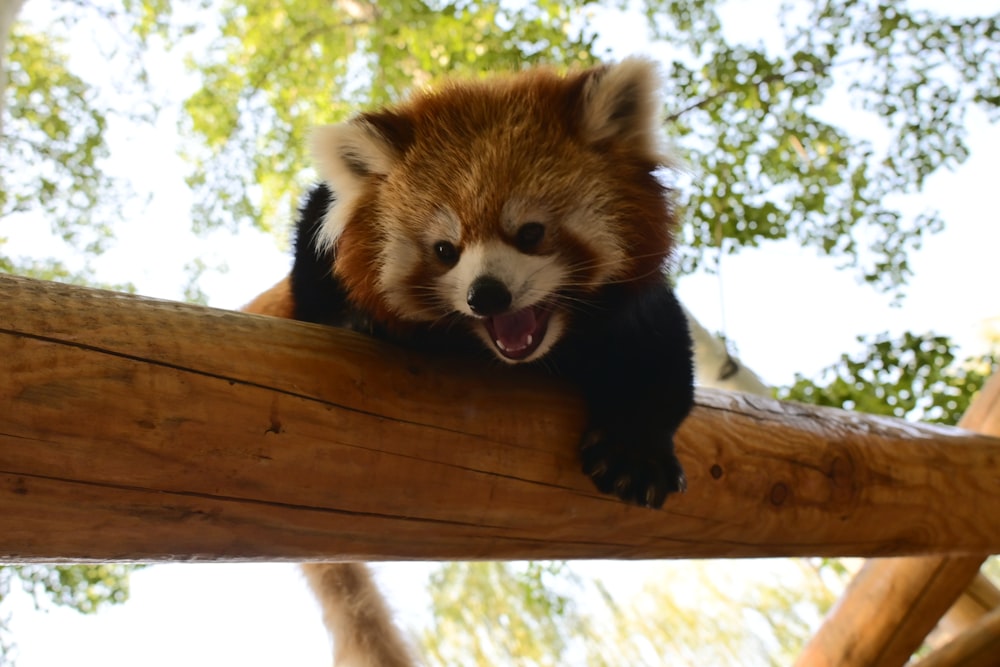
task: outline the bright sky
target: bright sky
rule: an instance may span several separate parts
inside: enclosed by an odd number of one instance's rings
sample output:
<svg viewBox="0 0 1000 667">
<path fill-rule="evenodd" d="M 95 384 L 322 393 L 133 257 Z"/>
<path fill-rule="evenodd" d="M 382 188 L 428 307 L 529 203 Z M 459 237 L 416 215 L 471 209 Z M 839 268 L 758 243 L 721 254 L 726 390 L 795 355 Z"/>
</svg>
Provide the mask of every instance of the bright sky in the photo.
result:
<svg viewBox="0 0 1000 667">
<path fill-rule="evenodd" d="M 969 142 L 974 153 L 958 172 L 935 175 L 922 196 L 907 204 L 917 210 L 930 206 L 941 209 L 949 226 L 910 259 L 916 274 L 900 307 L 890 307 L 890 300 L 857 283 L 851 272 L 837 272 L 835 263 L 785 243 L 727 258 L 722 269 L 726 330 L 745 362 L 771 384 L 788 384 L 797 371 L 809 375 L 835 361 L 842 352 L 857 350 L 856 334 L 932 330 L 956 338 L 968 354 L 981 351 L 983 321 L 1000 314 L 996 293 L 1000 222 L 995 201 L 1000 167 L 1000 131 L 975 110 L 969 112 Z M 16 605 L 11 626 L 20 648 L 19 667 L 51 667 L 55 665 L 131 666 L 140 661 L 149 667 L 183 664 L 193 666 L 329 665 L 331 653 L 316 609 L 293 565 L 158 565 L 134 575 L 132 600 L 88 618 L 61 609 L 36 614 L 24 598 Z M 230 266 L 227 274 L 207 274 L 202 283 L 214 306 L 237 307 L 284 275 L 289 262 L 272 237 L 247 231 L 234 239 L 221 233 L 204 240 L 192 238 L 188 230 L 190 197 L 183 185 L 184 166 L 176 155 L 175 118 L 168 110 L 153 130 L 134 128 L 116 132 L 114 170 L 131 178 L 139 192 L 153 192 L 153 202 L 137 219 L 125 221 L 118 229 L 119 245 L 98 262 L 103 280 L 134 282 L 144 295 L 180 298 L 184 264 L 199 254 Z M 379 569 L 404 621 L 417 624 L 425 617 L 424 579 L 431 566 L 423 564 L 386 564 Z M 717 276 L 702 274 L 684 278 L 678 289 L 682 300 L 711 331 L 721 327 L 720 287 Z M 657 565 L 591 564 L 583 568 L 635 588 Z M 45 237 L 30 230 L 10 230 L 0 220 L 0 236 L 10 236 L 12 254 L 47 255 L 38 249 Z M 633 52 L 639 23 L 623 23 L 610 43 L 616 56 Z M 741 2 L 736 8 L 748 16 L 737 23 L 766 33 L 760 2 Z M 158 80 L 174 81 L 180 66 L 163 63 Z M 26 7 L 37 18 L 49 11 L 45 0 L 32 0 Z M 996 2 L 968 2 L 968 11 L 996 10 Z"/>
</svg>

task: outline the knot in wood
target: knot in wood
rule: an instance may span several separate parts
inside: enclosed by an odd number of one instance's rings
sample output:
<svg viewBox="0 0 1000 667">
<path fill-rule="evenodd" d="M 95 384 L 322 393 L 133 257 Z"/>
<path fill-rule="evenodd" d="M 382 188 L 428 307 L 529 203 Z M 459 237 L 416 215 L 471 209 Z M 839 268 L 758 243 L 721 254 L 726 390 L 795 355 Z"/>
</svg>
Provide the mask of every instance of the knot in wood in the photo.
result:
<svg viewBox="0 0 1000 667">
<path fill-rule="evenodd" d="M 786 484 L 782 482 L 778 482 L 772 487 L 770 495 L 770 500 L 773 505 L 778 506 L 783 505 L 789 494 L 789 490 Z"/>
</svg>

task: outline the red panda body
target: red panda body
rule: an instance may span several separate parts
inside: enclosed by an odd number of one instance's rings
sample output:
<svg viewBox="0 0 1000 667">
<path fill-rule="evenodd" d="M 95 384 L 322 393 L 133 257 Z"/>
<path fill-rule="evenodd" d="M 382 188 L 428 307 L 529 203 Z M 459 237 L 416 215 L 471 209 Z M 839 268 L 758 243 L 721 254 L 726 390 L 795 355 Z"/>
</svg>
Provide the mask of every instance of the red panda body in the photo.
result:
<svg viewBox="0 0 1000 667">
<path fill-rule="evenodd" d="M 673 451 L 673 436 L 693 404 L 692 351 L 686 319 L 664 275 L 676 221 L 670 193 L 658 180 L 656 170 L 670 165 L 658 149 L 656 79 L 653 65 L 639 59 L 561 76 L 543 69 L 485 81 L 454 82 L 432 91 L 419 92 L 397 107 L 364 113 L 342 124 L 319 128 L 311 138 L 314 158 L 323 183 L 312 191 L 300 210 L 292 275 L 249 306 L 247 310 L 352 328 L 399 344 L 495 358 L 509 364 L 536 363 L 578 385 L 588 404 L 588 425 L 580 440 L 581 465 L 598 489 L 643 506 L 660 507 L 670 493 L 685 489 L 684 472 Z M 385 622 L 355 617 L 336 621 L 335 634 L 353 636 L 360 626 L 372 631 L 346 648 L 362 664 L 403 664 L 388 656 L 362 655 L 385 634 Z M 322 601 L 316 581 L 330 581 L 327 591 L 344 589 L 336 576 L 371 583 L 359 568 L 330 566 L 309 576 Z M 342 619 L 342 611 L 365 605 L 326 600 L 329 618 Z"/>
<path fill-rule="evenodd" d="M 299 213 L 293 272 L 266 307 L 252 303 L 250 309 L 351 328 L 404 345 L 432 347 L 465 354 L 490 354 L 507 363 L 539 363 L 579 385 L 588 401 L 590 425 L 581 440 L 582 467 L 600 489 L 637 504 L 660 507 L 668 494 L 684 488 L 683 471 L 673 452 L 672 436 L 693 403 L 691 345 L 685 318 L 663 274 L 676 222 L 670 194 L 655 173 L 667 164 L 657 141 L 656 79 L 650 62 L 628 60 L 563 76 L 543 69 L 482 81 L 455 82 L 419 93 L 395 107 L 364 113 L 345 123 L 318 128 L 312 138 L 314 158 L 324 182 L 313 190 Z"/>
</svg>

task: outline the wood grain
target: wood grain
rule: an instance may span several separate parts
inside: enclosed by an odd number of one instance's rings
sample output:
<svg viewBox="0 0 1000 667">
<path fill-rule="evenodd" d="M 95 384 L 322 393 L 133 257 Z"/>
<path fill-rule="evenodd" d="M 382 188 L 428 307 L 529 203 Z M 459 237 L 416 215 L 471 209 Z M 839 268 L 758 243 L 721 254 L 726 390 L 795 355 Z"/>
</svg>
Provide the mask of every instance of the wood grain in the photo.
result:
<svg viewBox="0 0 1000 667">
<path fill-rule="evenodd" d="M 942 647 L 916 663 L 916 667 L 996 667 L 1000 662 L 1000 606 L 985 615 L 967 630 Z"/>
<path fill-rule="evenodd" d="M 971 433 L 721 392 L 699 391 L 697 408 L 678 436 L 678 453 L 688 472 L 689 490 L 658 511 L 632 507 L 596 492 L 579 470 L 574 447 L 585 416 L 573 390 L 537 373 L 418 356 L 345 332 L 294 322 L 10 277 L 0 280 L 0 560 L 121 560 L 661 558 L 1000 552 L 1000 513 L 981 511 L 997 494 L 1000 440 Z"/>
<path fill-rule="evenodd" d="M 978 624 L 985 615 L 1000 607 L 1000 591 L 981 570 L 973 579 L 962 595 L 948 611 L 928 637 L 926 643 L 933 647 L 939 648 L 953 639 L 958 635 Z"/>
<path fill-rule="evenodd" d="M 986 553 L 995 553 L 995 549 L 985 549 L 983 554 L 968 556 L 943 556 L 867 561 L 797 661 L 798 667 L 845 667 L 866 666 L 891 667 L 905 664 L 941 618 L 978 574 Z M 987 383 L 960 422 L 963 428 L 993 436 L 1000 435 L 1000 376 L 994 376 Z M 1000 476 L 992 470 L 993 481 L 984 486 L 986 493 L 978 507 L 982 516 L 994 516 L 1000 494 Z"/>
</svg>

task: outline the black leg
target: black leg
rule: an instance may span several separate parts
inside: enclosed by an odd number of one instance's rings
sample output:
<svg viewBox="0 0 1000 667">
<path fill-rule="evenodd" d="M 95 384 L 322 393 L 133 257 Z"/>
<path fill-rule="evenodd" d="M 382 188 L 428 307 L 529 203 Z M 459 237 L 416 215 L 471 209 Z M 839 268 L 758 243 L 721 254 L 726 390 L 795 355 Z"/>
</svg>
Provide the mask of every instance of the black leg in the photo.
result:
<svg viewBox="0 0 1000 667">
<path fill-rule="evenodd" d="M 597 337 L 589 341 L 579 361 L 578 379 L 585 393 L 589 410 L 589 423 L 581 441 L 581 459 L 584 472 L 592 478 L 598 489 L 642 506 L 661 507 L 669 493 L 684 491 L 686 483 L 682 466 L 674 454 L 673 435 L 693 405 L 693 375 L 691 341 L 686 319 L 671 289 L 665 283 L 628 298 L 611 312 Z"/>
</svg>

